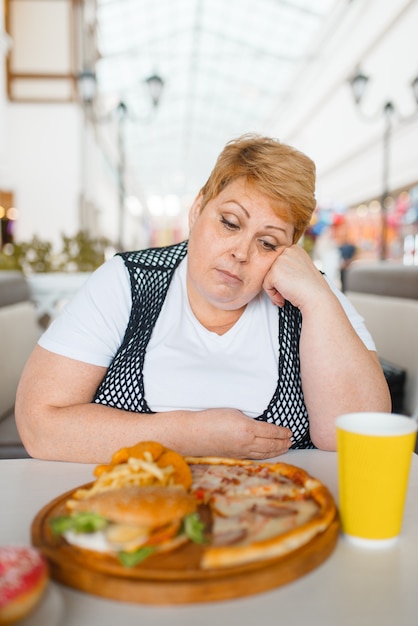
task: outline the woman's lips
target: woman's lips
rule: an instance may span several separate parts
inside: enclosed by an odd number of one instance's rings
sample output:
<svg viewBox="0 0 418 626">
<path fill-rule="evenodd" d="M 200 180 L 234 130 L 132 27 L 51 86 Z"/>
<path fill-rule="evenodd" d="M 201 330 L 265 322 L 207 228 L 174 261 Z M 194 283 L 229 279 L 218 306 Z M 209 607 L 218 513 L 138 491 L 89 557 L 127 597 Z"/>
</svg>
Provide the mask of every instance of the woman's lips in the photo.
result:
<svg viewBox="0 0 418 626">
<path fill-rule="evenodd" d="M 242 281 L 240 277 L 224 269 L 217 268 L 217 271 L 226 282 L 231 283 L 241 283 Z"/>
</svg>

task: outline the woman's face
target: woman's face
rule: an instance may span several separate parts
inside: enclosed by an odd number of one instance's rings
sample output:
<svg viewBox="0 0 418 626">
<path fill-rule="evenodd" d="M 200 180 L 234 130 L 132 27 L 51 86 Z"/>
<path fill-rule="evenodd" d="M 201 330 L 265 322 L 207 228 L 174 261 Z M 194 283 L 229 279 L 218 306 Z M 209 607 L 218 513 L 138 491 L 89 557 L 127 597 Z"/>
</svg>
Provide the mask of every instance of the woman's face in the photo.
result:
<svg viewBox="0 0 418 626">
<path fill-rule="evenodd" d="M 293 241 L 294 226 L 280 218 L 273 209 L 273 201 L 244 178 L 239 178 L 224 188 L 220 194 L 208 202 L 201 212 L 202 196 L 197 197 L 190 211 L 189 217 L 188 274 L 188 292 L 191 303 L 197 299 L 222 310 L 234 310 L 242 308 L 261 291 L 264 278 L 273 263 L 283 249 L 291 245 Z"/>
</svg>

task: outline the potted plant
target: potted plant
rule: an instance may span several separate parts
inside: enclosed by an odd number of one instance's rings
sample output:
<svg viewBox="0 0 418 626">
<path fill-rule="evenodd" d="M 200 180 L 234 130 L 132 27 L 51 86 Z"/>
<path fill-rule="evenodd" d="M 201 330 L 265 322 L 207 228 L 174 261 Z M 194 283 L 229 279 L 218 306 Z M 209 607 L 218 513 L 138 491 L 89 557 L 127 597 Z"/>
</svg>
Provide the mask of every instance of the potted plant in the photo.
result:
<svg viewBox="0 0 418 626">
<path fill-rule="evenodd" d="M 93 238 L 81 230 L 73 238 L 62 234 L 62 243 L 61 248 L 58 252 L 54 252 L 52 243 L 41 239 L 36 235 L 28 242 L 12 244 L 7 244 L 0 253 L 0 270 L 13 270 L 21 271 L 27 279 L 32 298 L 37 308 L 38 318 L 42 326 L 46 327 L 62 306 L 81 286 L 90 274 L 105 261 L 105 254 L 110 245 L 106 238 Z"/>
</svg>

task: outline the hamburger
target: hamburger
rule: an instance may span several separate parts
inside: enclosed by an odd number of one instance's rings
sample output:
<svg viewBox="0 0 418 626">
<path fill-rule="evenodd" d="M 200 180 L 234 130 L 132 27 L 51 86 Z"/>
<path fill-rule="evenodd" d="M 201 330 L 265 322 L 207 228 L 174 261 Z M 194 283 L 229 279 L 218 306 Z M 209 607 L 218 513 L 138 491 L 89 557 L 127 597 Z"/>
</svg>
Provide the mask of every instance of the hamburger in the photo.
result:
<svg viewBox="0 0 418 626">
<path fill-rule="evenodd" d="M 124 566 L 132 567 L 154 553 L 172 550 L 190 540 L 200 544 L 204 542 L 204 525 L 197 514 L 197 502 L 194 496 L 180 486 L 141 486 L 131 485 L 120 488 L 103 491 L 81 500 L 72 502 L 71 513 L 51 520 L 53 533 L 63 535 L 67 542 L 86 549 L 116 554 Z"/>
</svg>

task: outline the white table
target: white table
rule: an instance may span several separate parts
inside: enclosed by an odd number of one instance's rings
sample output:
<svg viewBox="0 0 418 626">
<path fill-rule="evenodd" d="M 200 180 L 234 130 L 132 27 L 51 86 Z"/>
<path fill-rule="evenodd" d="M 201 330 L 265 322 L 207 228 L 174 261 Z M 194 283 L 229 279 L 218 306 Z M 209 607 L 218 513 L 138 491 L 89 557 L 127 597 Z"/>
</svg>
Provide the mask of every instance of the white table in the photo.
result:
<svg viewBox="0 0 418 626">
<path fill-rule="evenodd" d="M 402 533 L 395 547 L 378 550 L 355 549 L 341 537 L 332 555 L 314 571 L 289 584 L 268 592 L 228 601 L 168 607 L 157 607 L 106 600 L 53 583 L 52 589 L 39 610 L 42 614 L 31 618 L 29 626 L 116 626 L 160 625 L 181 626 L 281 626 L 415 626 L 418 622 L 418 455 L 413 455 L 410 480 Z M 0 544 L 30 544 L 30 524 L 37 512 L 53 498 L 74 487 L 92 480 L 93 465 L 74 464 L 23 459 L 0 461 Z M 300 466 L 325 483 L 337 500 L 337 453 L 307 450 L 290 452 L 279 459 Z M 62 612 L 59 621 L 54 620 L 58 612 Z"/>
</svg>

